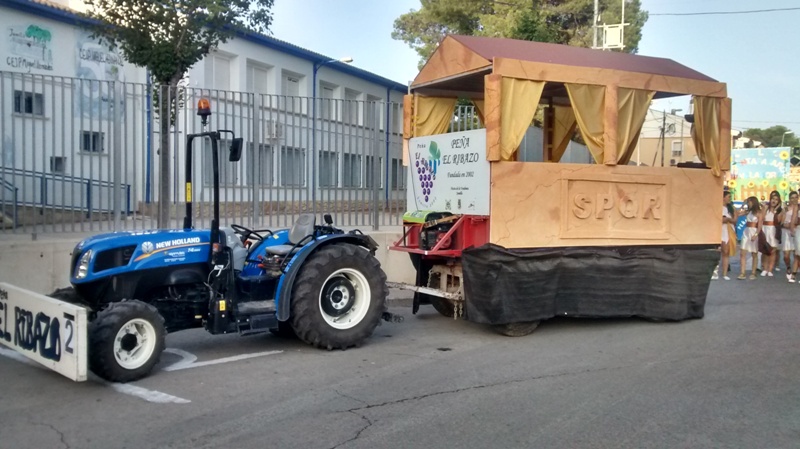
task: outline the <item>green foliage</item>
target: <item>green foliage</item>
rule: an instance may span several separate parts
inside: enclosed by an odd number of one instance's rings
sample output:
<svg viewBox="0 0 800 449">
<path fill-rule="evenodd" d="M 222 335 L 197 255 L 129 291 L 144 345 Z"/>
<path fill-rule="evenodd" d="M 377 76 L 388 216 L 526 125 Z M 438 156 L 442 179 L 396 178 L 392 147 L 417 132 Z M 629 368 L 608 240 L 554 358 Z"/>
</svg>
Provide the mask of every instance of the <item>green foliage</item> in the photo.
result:
<svg viewBox="0 0 800 449">
<path fill-rule="evenodd" d="M 267 33 L 272 20 L 270 10 L 274 0 L 175 0 L 171 1 L 135 0 L 86 0 L 89 18 L 97 20 L 99 24 L 93 28 L 93 36 L 115 48 L 119 48 L 128 62 L 149 69 L 157 81 L 175 86 L 187 70 L 200 60 L 220 43 L 225 42 L 232 37 L 235 29 L 248 29 L 255 32 Z"/>
<path fill-rule="evenodd" d="M 430 56 L 442 38 L 447 34 L 452 34 L 501 37 L 588 47 L 592 46 L 594 33 L 592 27 L 594 11 L 594 0 L 421 0 L 421 8 L 402 15 L 395 20 L 392 37 L 405 42 L 421 56 L 420 68 Z M 637 52 L 643 26 L 649 16 L 642 10 L 640 0 L 626 0 L 625 13 L 625 23 L 631 24 L 625 27 L 625 47 L 622 51 L 632 53 Z M 622 6 L 621 0 L 600 0 L 600 24 L 620 23 Z M 598 44 L 602 39 L 602 30 L 598 28 Z"/>
<path fill-rule="evenodd" d="M 777 125 L 765 129 L 751 128 L 743 132 L 744 136 L 754 140 L 759 141 L 767 148 L 773 148 L 780 147 L 783 138 L 783 147 L 793 147 L 800 146 L 800 139 L 793 134 L 786 134 L 784 137 L 784 133 L 791 131 L 786 127 L 781 125 Z"/>
<path fill-rule="evenodd" d="M 523 10 L 519 17 L 514 24 L 512 31 L 507 37 L 516 39 L 540 42 L 560 43 L 560 30 L 553 23 L 549 23 L 542 13 L 541 9 L 531 8 L 532 9 Z"/>
</svg>

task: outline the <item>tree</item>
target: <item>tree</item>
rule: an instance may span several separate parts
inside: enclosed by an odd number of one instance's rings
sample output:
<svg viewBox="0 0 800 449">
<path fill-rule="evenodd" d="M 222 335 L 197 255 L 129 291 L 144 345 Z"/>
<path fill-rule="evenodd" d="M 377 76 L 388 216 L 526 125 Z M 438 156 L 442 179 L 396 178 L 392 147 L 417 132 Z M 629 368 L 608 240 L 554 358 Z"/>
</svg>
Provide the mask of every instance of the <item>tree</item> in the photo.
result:
<svg viewBox="0 0 800 449">
<path fill-rule="evenodd" d="M 594 0 L 421 0 L 421 8 L 402 15 L 395 20 L 392 37 L 405 42 L 421 56 L 420 67 L 427 61 L 441 39 L 447 34 L 501 37 L 591 47 L 593 40 L 592 24 L 594 15 Z M 625 22 L 631 24 L 625 27 L 625 52 L 636 53 L 641 36 L 641 30 L 649 15 L 641 9 L 640 0 L 625 0 Z M 620 23 L 622 6 L 621 0 L 600 0 L 599 11 L 601 23 Z"/>
<path fill-rule="evenodd" d="M 754 140 L 759 141 L 767 148 L 771 148 L 780 147 L 783 139 L 783 146 L 788 147 L 793 147 L 800 146 L 800 139 L 793 134 L 784 134 L 791 131 L 783 125 L 777 125 L 766 129 L 751 128 L 743 132 L 744 136 Z"/>
<path fill-rule="evenodd" d="M 160 169 L 158 227 L 166 227 L 169 219 L 170 187 L 170 162 L 169 139 L 170 127 L 177 111 L 177 86 L 190 68 L 221 43 L 228 41 L 236 31 L 245 29 L 256 33 L 267 33 L 272 21 L 271 11 L 273 0 L 84 0 L 88 8 L 87 16 L 95 22 L 92 36 L 113 48 L 119 48 L 127 61 L 140 67 L 146 67 L 155 81 L 161 85 L 157 92 L 159 100 L 158 113 L 160 120 Z"/>
</svg>

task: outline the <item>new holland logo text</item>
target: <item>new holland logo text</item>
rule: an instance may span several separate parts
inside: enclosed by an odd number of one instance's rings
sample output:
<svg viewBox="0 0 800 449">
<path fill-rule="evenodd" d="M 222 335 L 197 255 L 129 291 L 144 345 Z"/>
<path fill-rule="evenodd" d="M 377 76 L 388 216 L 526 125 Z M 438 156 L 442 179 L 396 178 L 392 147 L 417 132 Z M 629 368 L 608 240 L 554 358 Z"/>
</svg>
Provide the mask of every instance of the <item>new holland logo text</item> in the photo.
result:
<svg viewBox="0 0 800 449">
<path fill-rule="evenodd" d="M 200 243 L 201 241 L 200 237 L 193 237 L 189 238 L 176 239 L 171 241 L 160 242 L 155 244 L 156 249 L 161 249 L 176 246 L 189 244 Z"/>
</svg>

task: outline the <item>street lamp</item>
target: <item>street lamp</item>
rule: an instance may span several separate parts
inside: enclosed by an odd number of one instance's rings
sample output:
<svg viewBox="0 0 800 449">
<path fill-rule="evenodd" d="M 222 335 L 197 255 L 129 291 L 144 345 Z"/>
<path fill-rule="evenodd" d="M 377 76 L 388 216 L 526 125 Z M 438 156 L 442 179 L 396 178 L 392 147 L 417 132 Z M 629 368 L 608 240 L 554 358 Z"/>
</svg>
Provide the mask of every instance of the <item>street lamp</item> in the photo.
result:
<svg viewBox="0 0 800 449">
<path fill-rule="evenodd" d="M 316 215 L 316 182 L 317 178 L 316 167 L 316 111 L 317 97 L 316 99 L 317 85 L 317 71 L 323 66 L 330 63 L 339 62 L 347 64 L 354 62 L 352 57 L 345 57 L 338 59 L 332 59 L 313 63 L 312 90 L 312 146 L 311 150 L 312 166 L 311 176 L 312 178 L 312 183 L 311 187 L 312 191 L 312 210 Z"/>
<path fill-rule="evenodd" d="M 784 145 L 784 140 L 786 135 L 789 134 L 793 134 L 793 132 L 791 131 L 787 131 L 783 133 L 781 143 L 781 147 L 785 146 Z"/>
</svg>

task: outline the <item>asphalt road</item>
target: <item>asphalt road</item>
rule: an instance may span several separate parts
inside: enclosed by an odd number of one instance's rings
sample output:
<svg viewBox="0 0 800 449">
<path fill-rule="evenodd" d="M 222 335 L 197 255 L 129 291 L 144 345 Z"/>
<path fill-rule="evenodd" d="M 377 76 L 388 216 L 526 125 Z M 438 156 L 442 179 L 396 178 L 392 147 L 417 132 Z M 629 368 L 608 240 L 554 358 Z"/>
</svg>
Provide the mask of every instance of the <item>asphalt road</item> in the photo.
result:
<svg viewBox="0 0 800 449">
<path fill-rule="evenodd" d="M 406 317 L 404 323 L 383 323 L 365 347 L 344 351 L 323 351 L 272 336 L 212 336 L 199 329 L 168 336 L 168 352 L 152 376 L 125 387 L 98 382 L 74 383 L 59 375 L 5 356 L 0 358 L 0 448 L 220 448 L 375 448 L 382 447 L 427 448 L 450 447 L 490 448 L 681 448 L 800 448 L 800 350 L 800 285 L 787 283 L 782 271 L 777 278 L 712 282 L 704 319 L 675 323 L 653 323 L 637 319 L 590 320 L 556 319 L 544 323 L 531 335 L 519 338 L 504 337 L 485 327 L 442 317 L 427 305 L 415 317 L 408 307 L 391 307 Z"/>
</svg>

